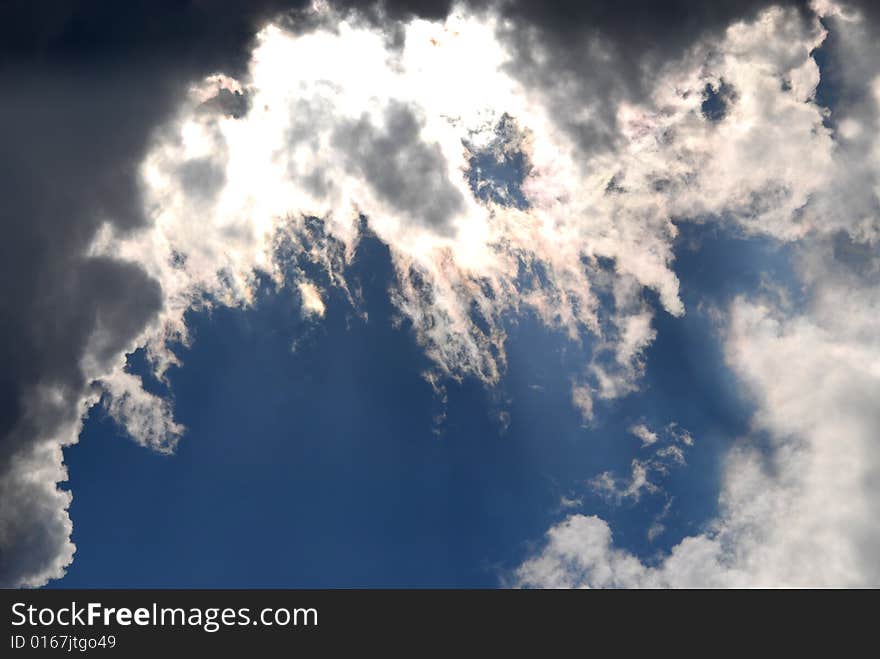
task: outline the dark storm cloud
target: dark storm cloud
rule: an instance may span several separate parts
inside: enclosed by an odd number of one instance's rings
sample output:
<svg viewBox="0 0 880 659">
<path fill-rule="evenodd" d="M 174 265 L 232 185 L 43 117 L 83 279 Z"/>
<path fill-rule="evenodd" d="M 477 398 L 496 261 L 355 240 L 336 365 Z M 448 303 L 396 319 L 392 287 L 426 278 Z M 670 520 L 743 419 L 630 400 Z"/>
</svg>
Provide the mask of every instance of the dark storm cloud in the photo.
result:
<svg viewBox="0 0 880 659">
<path fill-rule="evenodd" d="M 108 221 L 119 231 L 133 231 L 145 225 L 136 170 L 154 129 L 172 113 L 190 81 L 221 70 L 235 75 L 244 71 L 256 30 L 287 3 L 269 2 L 6 2 L 0 10 L 0 63 L 2 150 L 0 157 L 0 220 L 3 233 L 0 246 L 0 492 L 0 586 L 41 581 L 59 569 L 55 561 L 68 536 L 49 491 L 33 485 L 13 470 L 38 468 L 42 448 L 78 416 L 77 404 L 89 385 L 82 367 L 84 357 L 104 363 L 124 349 L 158 311 L 162 300 L 159 286 L 137 267 L 110 259 L 87 258 L 84 253 L 101 224 Z"/>
<path fill-rule="evenodd" d="M 450 223 L 453 217 L 463 206 L 464 201 L 461 194 L 448 178 L 445 159 L 439 146 L 423 142 L 420 136 L 421 124 L 410 108 L 402 104 L 394 103 L 386 109 L 384 129 L 377 129 L 367 117 L 342 125 L 335 130 L 332 139 L 334 146 L 345 154 L 345 167 L 361 175 L 373 189 L 377 196 L 394 208 L 423 223 L 438 233 L 449 234 L 452 230 Z"/>
<path fill-rule="evenodd" d="M 540 3 L 527 0 L 501 0 L 500 7 L 511 23 L 501 31 L 514 53 L 512 72 L 533 87 L 544 91 L 559 109 L 554 116 L 582 149 L 589 152 L 612 146 L 619 136 L 615 110 L 622 100 L 641 101 L 663 63 L 682 56 L 697 40 L 718 38 L 735 21 L 752 19 L 762 10 L 772 6 L 792 9 L 802 21 L 812 18 L 808 0 L 669 0 L 662 2 L 646 0 L 549 0 Z M 869 24 L 876 27 L 880 19 L 880 6 L 876 2 L 857 0 L 842 3 L 863 13 Z M 729 106 L 733 96 L 725 100 Z"/>
<path fill-rule="evenodd" d="M 129 341 L 160 308 L 161 294 L 158 284 L 133 265 L 105 258 L 87 258 L 68 263 L 65 278 L 43 282 L 39 297 L 24 313 L 29 319 L 40 318 L 28 326 L 28 353 L 15 353 L 7 363 L 13 372 L 22 374 L 25 379 L 17 384 L 21 392 L 11 432 L 6 432 L 0 450 L 0 474 L 2 561 L 0 565 L 0 584 L 9 586 L 45 567 L 63 548 L 67 537 L 59 511 L 46 507 L 46 490 L 34 486 L 12 470 L 21 469 L 21 453 L 63 426 L 77 421 L 76 399 L 82 395 L 85 383 L 72 362 L 73 357 L 87 355 L 101 363 L 108 363 L 124 349 Z M 52 396 L 33 387 L 50 383 L 61 396 Z"/>
<path fill-rule="evenodd" d="M 592 152 L 613 146 L 619 137 L 616 112 L 621 101 L 641 101 L 663 64 L 682 55 L 699 39 L 718 35 L 735 20 L 749 18 L 771 4 L 797 7 L 804 18 L 807 14 L 806 2 L 783 0 L 775 3 L 764 0 L 720 0 L 716 2 L 685 0 L 654 2 L 643 0 L 607 0 L 580 2 L 558 0 L 536 3 L 524 0 L 505 3 L 505 11 L 512 24 L 502 29 L 503 36 L 515 54 L 510 70 L 533 88 L 542 90 L 558 109 L 554 116 L 583 151 Z"/>
</svg>

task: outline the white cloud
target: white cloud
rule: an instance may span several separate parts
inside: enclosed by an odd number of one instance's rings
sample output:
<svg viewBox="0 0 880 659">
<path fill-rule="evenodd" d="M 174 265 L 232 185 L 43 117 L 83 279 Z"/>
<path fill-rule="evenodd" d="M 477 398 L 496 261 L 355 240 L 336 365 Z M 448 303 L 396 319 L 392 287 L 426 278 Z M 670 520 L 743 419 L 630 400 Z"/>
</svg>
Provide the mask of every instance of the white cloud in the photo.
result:
<svg viewBox="0 0 880 659">
<path fill-rule="evenodd" d="M 719 515 L 704 534 L 684 538 L 658 566 L 648 567 L 633 556 L 613 547 L 609 525 L 595 517 L 572 516 L 550 530 L 544 549 L 515 572 L 518 584 L 528 586 L 811 586 L 859 586 L 880 584 L 880 571 L 876 559 L 880 541 L 876 520 L 880 514 L 880 498 L 871 476 L 880 466 L 880 454 L 875 441 L 880 419 L 876 404 L 880 391 L 880 344 L 876 316 L 868 311 L 878 300 L 876 290 L 845 311 L 851 324 L 848 332 L 830 333 L 827 324 L 835 319 L 821 315 L 781 317 L 770 307 L 739 299 L 731 310 L 727 349 L 730 362 L 759 403 L 755 430 L 765 430 L 773 442 L 769 456 L 744 441 L 726 457 Z M 840 308 L 822 310 L 840 314 Z"/>
<path fill-rule="evenodd" d="M 324 316 L 326 308 L 319 291 L 315 285 L 307 281 L 300 281 L 298 286 L 302 300 L 303 313 L 306 315 L 316 315 L 320 317 Z"/>
<path fill-rule="evenodd" d="M 652 467 L 650 463 L 636 459 L 631 461 L 631 474 L 625 482 L 619 484 L 611 472 L 605 471 L 588 482 L 596 493 L 617 503 L 629 499 L 637 502 L 641 498 L 643 490 L 649 493 L 656 493 L 659 488 L 649 480 L 649 472 Z"/>
<path fill-rule="evenodd" d="M 880 301 L 878 244 L 878 153 L 876 131 L 854 141 L 862 126 L 877 126 L 879 98 L 872 91 L 877 74 L 877 42 L 852 14 L 841 14 L 828 5 L 826 21 L 837 34 L 834 56 L 842 62 L 840 105 L 834 114 L 839 142 L 829 149 L 824 136 L 815 144 L 806 168 L 790 180 L 797 185 L 772 199 L 775 210 L 796 199 L 803 210 L 783 217 L 774 211 L 735 218 L 750 230 L 799 241 L 798 272 L 808 303 L 798 310 L 783 296 L 769 294 L 757 299 L 737 298 L 725 314 L 724 346 L 729 364 L 749 391 L 757 408 L 753 433 L 765 433 L 771 444 L 764 449 L 745 436 L 725 458 L 718 515 L 703 534 L 683 538 L 659 564 L 650 566 L 614 546 L 609 526 L 599 518 L 573 515 L 549 530 L 543 550 L 517 568 L 515 582 L 525 586 L 877 586 L 880 582 L 880 534 L 876 522 L 880 513 L 880 493 L 871 475 L 880 467 L 878 397 L 880 393 L 880 330 L 876 310 Z M 760 164 L 780 139 L 755 124 L 775 102 L 756 98 L 741 106 L 737 130 L 758 141 L 750 157 L 761 177 L 767 176 Z M 735 43 L 745 45 L 760 37 L 774 60 L 797 49 L 796 38 L 781 45 L 778 35 L 742 27 L 729 32 Z M 791 69 L 798 76 L 793 85 L 800 99 L 809 101 L 816 77 L 807 64 Z M 789 117 L 797 123 L 802 112 L 791 109 Z M 717 171 L 712 180 L 727 186 Z M 722 161 L 737 162 L 726 153 Z"/>
<path fill-rule="evenodd" d="M 118 369 L 100 381 L 107 395 L 107 410 L 110 416 L 125 429 L 134 440 L 140 444 L 162 453 L 173 452 L 179 439 L 184 432 L 184 428 L 173 420 L 170 402 L 144 390 L 140 377 L 124 372 L 120 364 Z"/>
<path fill-rule="evenodd" d="M 642 446 L 649 446 L 656 443 L 658 440 L 657 434 L 649 429 L 645 424 L 635 424 L 630 429 L 630 433 L 642 441 Z"/>
<path fill-rule="evenodd" d="M 644 424 L 635 424 L 629 428 L 630 433 L 642 441 L 642 448 L 654 447 L 649 457 L 632 459 L 630 466 L 630 475 L 624 479 L 618 478 L 610 471 L 603 472 L 588 481 L 593 491 L 608 501 L 619 505 L 625 501 L 638 502 L 644 493 L 651 494 L 661 493 L 662 489 L 658 483 L 651 480 L 651 474 L 662 477 L 668 474 L 670 468 L 674 466 L 684 466 L 686 463 L 683 449 L 675 443 L 662 443 L 660 437 Z M 682 443 L 686 446 L 692 445 L 692 439 L 689 432 L 681 428 L 674 422 L 667 426 L 667 439 Z M 689 438 L 690 444 L 681 439 Z M 654 531 L 655 536 L 661 531 Z"/>
<path fill-rule="evenodd" d="M 579 410 L 585 422 L 589 422 L 593 417 L 593 401 L 591 392 L 588 387 L 576 384 L 572 388 L 572 402 L 575 408 Z"/>
<path fill-rule="evenodd" d="M 627 141 L 615 152 L 581 153 L 554 120 L 559 110 L 504 70 L 509 53 L 495 35 L 493 19 L 454 14 L 446 23 L 410 22 L 403 51 L 388 51 L 383 35 L 368 27 L 344 21 L 333 31 L 322 29 L 297 37 L 271 26 L 262 33 L 247 86 L 253 110 L 242 120 L 212 115 L 201 108 L 206 89 L 236 82 L 214 77 L 206 81 L 144 164 L 148 201 L 155 214 L 155 230 L 136 238 L 105 236 L 94 247 L 137 260 L 162 281 L 167 300 L 163 328 L 150 345 L 160 364 L 173 360 L 160 348 L 166 337 L 186 338 L 182 314 L 204 290 L 226 304 L 248 304 L 255 270 L 277 273 L 272 253 L 277 231 L 301 227 L 303 215 L 319 216 L 350 259 L 357 243 L 356 220 L 360 212 L 391 249 L 398 280 L 393 300 L 411 322 L 440 374 L 455 377 L 471 374 L 493 384 L 505 367 L 503 313 L 530 309 L 549 326 L 562 328 L 576 341 L 587 332 L 595 335 L 595 358 L 574 387 L 573 398 L 589 420 L 594 398 L 616 398 L 635 390 L 644 365 L 643 352 L 653 340 L 652 313 L 642 299 L 643 288 L 655 288 L 669 313 L 684 313 L 671 263 L 676 228 L 669 218 L 725 212 L 782 238 L 801 234 L 797 213 L 821 178 L 831 143 L 818 108 L 807 102 L 816 68 L 808 53 L 822 39 L 820 30 L 805 30 L 787 14 L 773 10 L 753 26 L 734 26 L 721 48 L 700 45 L 682 62 L 669 65 L 658 79 L 651 107 L 621 106 L 618 114 Z M 477 202 L 465 182 L 468 150 L 490 144 L 495 125 L 507 115 L 524 131 L 518 140 L 532 164 L 522 188 L 530 206 L 524 210 Z M 722 78 L 737 88 L 737 102 L 729 120 L 713 126 L 699 114 L 703 86 Z M 599 319 L 595 289 L 610 286 L 616 310 L 606 322 Z M 424 180 L 393 164 L 399 159 L 424 161 Z M 543 273 L 529 289 L 516 284 L 521 266 Z M 597 264 L 596 256 L 614 260 L 610 278 Z M 780 90 L 782 77 L 798 81 L 791 92 Z M 476 306 L 487 325 L 475 324 L 470 311 Z M 290 68 L 289 61 L 309 61 L 311 66 Z M 373 156 L 386 163 L 363 168 Z M 625 193 L 608 192 L 611 180 Z M 308 256 L 326 261 L 317 248 Z M 427 209 L 445 209 L 435 219 Z M 775 145 L 758 153 L 759 144 Z"/>
<path fill-rule="evenodd" d="M 97 400 L 96 396 L 88 397 L 71 411 L 62 391 L 52 387 L 41 386 L 29 392 L 20 424 L 7 438 L 7 448 L 12 447 L 8 469 L 0 479 L 0 544 L 3 548 L 3 583 L 5 587 L 34 587 L 42 585 L 52 578 L 60 578 L 71 561 L 76 549 L 70 538 L 72 525 L 68 512 L 72 493 L 57 488 L 57 482 L 67 481 L 67 471 L 63 461 L 63 448 L 77 442 L 84 414 Z M 39 421 L 51 419 L 59 430 L 55 436 L 29 435 L 30 429 L 40 427 Z M 22 441 L 25 435 L 29 441 Z"/>
</svg>

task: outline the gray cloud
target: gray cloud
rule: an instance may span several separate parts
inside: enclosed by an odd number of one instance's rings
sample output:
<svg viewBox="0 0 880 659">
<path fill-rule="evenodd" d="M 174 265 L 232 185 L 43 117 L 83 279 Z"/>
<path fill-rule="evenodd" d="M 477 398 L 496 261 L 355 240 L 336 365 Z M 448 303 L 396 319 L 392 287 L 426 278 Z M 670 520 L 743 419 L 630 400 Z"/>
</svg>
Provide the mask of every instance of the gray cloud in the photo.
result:
<svg viewBox="0 0 880 659">
<path fill-rule="evenodd" d="M 29 376 L 28 381 L 19 383 L 18 415 L 0 446 L 0 532 L 2 556 L 0 563 L 0 584 L 11 585 L 38 582 L 46 566 L 59 567 L 53 561 L 67 553 L 65 547 L 70 531 L 66 514 L 57 504 L 64 501 L 65 495 L 57 490 L 54 482 L 47 483 L 33 478 L 36 472 L 52 467 L 51 461 L 56 460 L 59 440 L 72 439 L 65 428 L 77 426 L 81 410 L 78 403 L 88 384 L 74 358 L 86 356 L 109 365 L 161 306 L 161 294 L 158 284 L 134 265 L 103 258 L 77 259 L 65 265 L 65 281 L 56 283 L 37 305 L 31 314 L 42 319 L 28 326 L 27 353 L 18 356 L 19 363 L 7 361 Z"/>
<path fill-rule="evenodd" d="M 38 585 L 61 575 L 73 552 L 67 509 L 69 494 L 57 489 L 56 482 L 64 479 L 60 447 L 75 440 L 84 399 L 93 392 L 85 364 L 99 367 L 117 359 L 154 317 L 163 301 L 159 285 L 138 267 L 109 258 L 88 258 L 86 249 L 105 222 L 123 234 L 147 227 L 137 172 L 154 130 L 173 113 L 191 81 L 219 70 L 242 74 L 258 27 L 287 4 L 272 2 L 199 4 L 127 3 L 125 7 L 99 2 L 11 2 L 0 8 L 0 81 L 5 93 L 0 109 L 3 154 L 0 158 L 0 228 L 0 410 L 0 586 Z M 197 166 L 192 173 L 201 182 L 211 182 Z"/>
<path fill-rule="evenodd" d="M 186 161 L 179 169 L 178 174 L 183 185 L 190 195 L 199 200 L 208 200 L 213 198 L 226 182 L 225 172 L 220 164 L 210 157 L 196 158 Z"/>
<path fill-rule="evenodd" d="M 12 82 L 7 68 L 4 100 L 0 112 L 5 154 L 0 165 L 4 202 L 0 211 L 4 233 L 0 246 L 0 361 L 4 366 L 0 379 L 0 403 L 3 437 L 0 447 L 0 479 L 9 493 L 0 500 L 0 584 L 11 585 L 40 572 L 44 552 L 35 547 L 42 541 L 49 547 L 67 539 L 55 537 L 57 510 L 45 515 L 32 513 L 51 509 L 39 497 L 48 493 L 26 481 L 11 489 L 9 481 L 21 461 L 28 463 L 44 442 L 62 434 L 87 386 L 81 363 L 87 353 L 102 361 L 131 342 L 160 304 L 159 286 L 136 267 L 113 260 L 84 258 L 87 245 L 103 222 L 112 222 L 121 232 L 132 231 L 144 224 L 137 182 L 133 174 L 137 158 L 146 143 L 146 131 L 126 125 L 126 117 L 159 113 L 162 103 L 145 89 L 126 89 L 121 71 L 103 71 L 100 77 L 80 71 L 62 77 L 36 67 L 19 73 Z M 56 392 L 52 409 L 34 404 L 48 387 Z"/>
<path fill-rule="evenodd" d="M 557 109 L 554 117 L 584 152 L 594 152 L 609 149 L 620 143 L 617 109 L 622 101 L 642 102 L 659 71 L 668 61 L 682 56 L 691 45 L 706 37 L 719 36 L 733 21 L 753 16 L 764 7 L 775 4 L 805 6 L 805 2 L 752 0 L 703 3 L 686 0 L 659 3 L 642 0 L 575 2 L 559 0 L 547 4 L 524 1 L 502 3 L 511 21 L 500 28 L 503 37 L 517 55 L 509 65 L 511 72 L 532 88 L 541 90 Z"/>
<path fill-rule="evenodd" d="M 377 129 L 366 116 L 338 127 L 332 137 L 333 145 L 346 155 L 345 165 L 348 170 L 360 174 L 371 186 L 377 195 L 396 209 L 412 217 L 421 219 L 423 223 L 441 234 L 450 234 L 453 230 L 450 221 L 463 205 L 462 193 L 448 180 L 445 159 L 439 146 L 425 143 L 420 138 L 420 123 L 411 109 L 400 103 L 393 103 L 386 109 L 384 129 Z"/>
<path fill-rule="evenodd" d="M 202 108 L 208 111 L 215 111 L 236 118 L 240 118 L 246 115 L 250 108 L 250 99 L 247 91 L 232 91 L 228 89 L 221 88 L 215 96 L 207 100 L 202 104 Z"/>
</svg>

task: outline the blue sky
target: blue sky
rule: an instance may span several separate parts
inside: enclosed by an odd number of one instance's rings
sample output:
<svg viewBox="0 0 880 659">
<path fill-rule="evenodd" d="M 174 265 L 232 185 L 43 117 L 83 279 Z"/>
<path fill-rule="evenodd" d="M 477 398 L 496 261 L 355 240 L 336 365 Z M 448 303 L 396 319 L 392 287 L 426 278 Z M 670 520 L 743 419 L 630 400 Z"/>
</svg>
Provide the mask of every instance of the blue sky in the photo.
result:
<svg viewBox="0 0 880 659">
<path fill-rule="evenodd" d="M 547 527 L 572 511 L 559 505 L 562 497 L 582 500 L 576 510 L 610 520 L 617 543 L 648 561 L 696 531 L 715 513 L 720 457 L 734 437 L 745 432 L 751 410 L 724 364 L 717 337 L 700 304 L 722 304 L 733 294 L 757 289 L 761 273 L 745 263 L 774 264 L 785 275 L 786 256 L 766 241 L 740 239 L 702 226 L 684 224 L 676 260 L 688 314 L 678 319 L 656 309 L 657 338 L 649 350 L 642 391 L 601 406 L 590 428 L 571 403 L 570 379 L 583 362 L 585 350 L 528 317 L 509 323 L 509 370 L 495 390 L 473 380 L 448 384 L 447 418 L 439 427 L 433 419 L 443 406 L 421 374 L 429 365 L 408 327 L 393 328 L 387 293 L 391 272 L 387 248 L 374 238 L 363 241 L 350 273 L 362 284 L 368 323 L 358 317 L 342 294 L 331 294 L 324 322 L 305 321 L 288 292 L 263 285 L 254 307 L 188 314 L 194 340 L 191 348 L 178 348 L 184 364 L 168 374 L 178 418 L 189 430 L 173 456 L 151 453 L 129 441 L 98 406 L 91 411 L 79 443 L 65 451 L 74 499 L 76 560 L 58 587 L 211 587 L 498 586 L 537 545 Z M 675 467 L 660 482 L 665 493 L 615 505 L 597 496 L 585 482 L 606 469 L 626 475 L 631 460 L 644 452 L 627 428 L 639 421 L 657 429 L 675 420 L 695 438 L 684 467 Z M 673 498 L 664 533 L 650 543 L 644 533 L 667 500 Z M 135 371 L 143 367 L 136 353 L 129 361 Z M 501 411 L 510 414 L 506 430 L 498 417 Z"/>
</svg>

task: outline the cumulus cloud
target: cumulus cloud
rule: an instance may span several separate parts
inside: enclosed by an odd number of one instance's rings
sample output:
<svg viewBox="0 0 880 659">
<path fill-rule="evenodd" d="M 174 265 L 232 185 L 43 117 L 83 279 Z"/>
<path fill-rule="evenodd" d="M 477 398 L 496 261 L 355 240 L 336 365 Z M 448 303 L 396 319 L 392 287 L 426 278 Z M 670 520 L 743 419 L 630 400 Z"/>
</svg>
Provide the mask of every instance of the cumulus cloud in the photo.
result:
<svg viewBox="0 0 880 659">
<path fill-rule="evenodd" d="M 880 501 L 869 474 L 877 469 L 877 399 L 880 376 L 875 307 L 878 301 L 876 208 L 877 204 L 875 134 L 852 141 L 857 125 L 873 125 L 880 109 L 874 89 L 878 77 L 874 28 L 852 12 L 824 2 L 824 21 L 835 38 L 827 45 L 836 60 L 834 78 L 841 87 L 829 123 L 837 128 L 835 145 L 816 161 L 832 163 L 817 181 L 796 223 L 782 221 L 760 228 L 779 237 L 797 238 L 797 272 L 807 303 L 798 309 L 784 296 L 737 297 L 727 310 L 721 332 L 728 362 L 755 401 L 754 435 L 743 437 L 725 459 L 718 515 L 701 534 L 684 538 L 658 563 L 649 565 L 615 547 L 609 525 L 595 516 L 571 515 L 548 532 L 544 549 L 517 568 L 516 580 L 520 585 L 601 587 L 608 586 L 860 586 L 880 584 L 877 557 L 880 541 L 875 522 Z M 769 448 L 756 441 L 760 432 L 769 437 Z M 747 217 L 739 219 L 752 230 L 759 230 Z"/>
<path fill-rule="evenodd" d="M 645 587 L 863 586 L 880 584 L 876 558 L 880 540 L 876 525 L 880 504 L 871 476 L 880 460 L 875 441 L 879 419 L 875 403 L 880 392 L 880 354 L 875 315 L 868 312 L 878 290 L 847 292 L 848 285 L 833 273 L 820 285 L 835 292 L 834 304 L 786 317 L 770 303 L 737 299 L 730 311 L 731 326 L 725 343 L 729 361 L 759 403 L 754 423 L 771 437 L 770 454 L 746 438 L 726 457 L 719 515 L 702 534 L 683 538 L 658 565 L 646 565 L 633 555 L 614 547 L 611 529 L 603 519 L 574 514 L 550 530 L 543 550 L 523 563 L 516 571 L 516 582 L 525 586 L 601 587 L 606 586 Z M 843 313 L 848 321 L 844 330 L 838 320 Z"/>
</svg>

